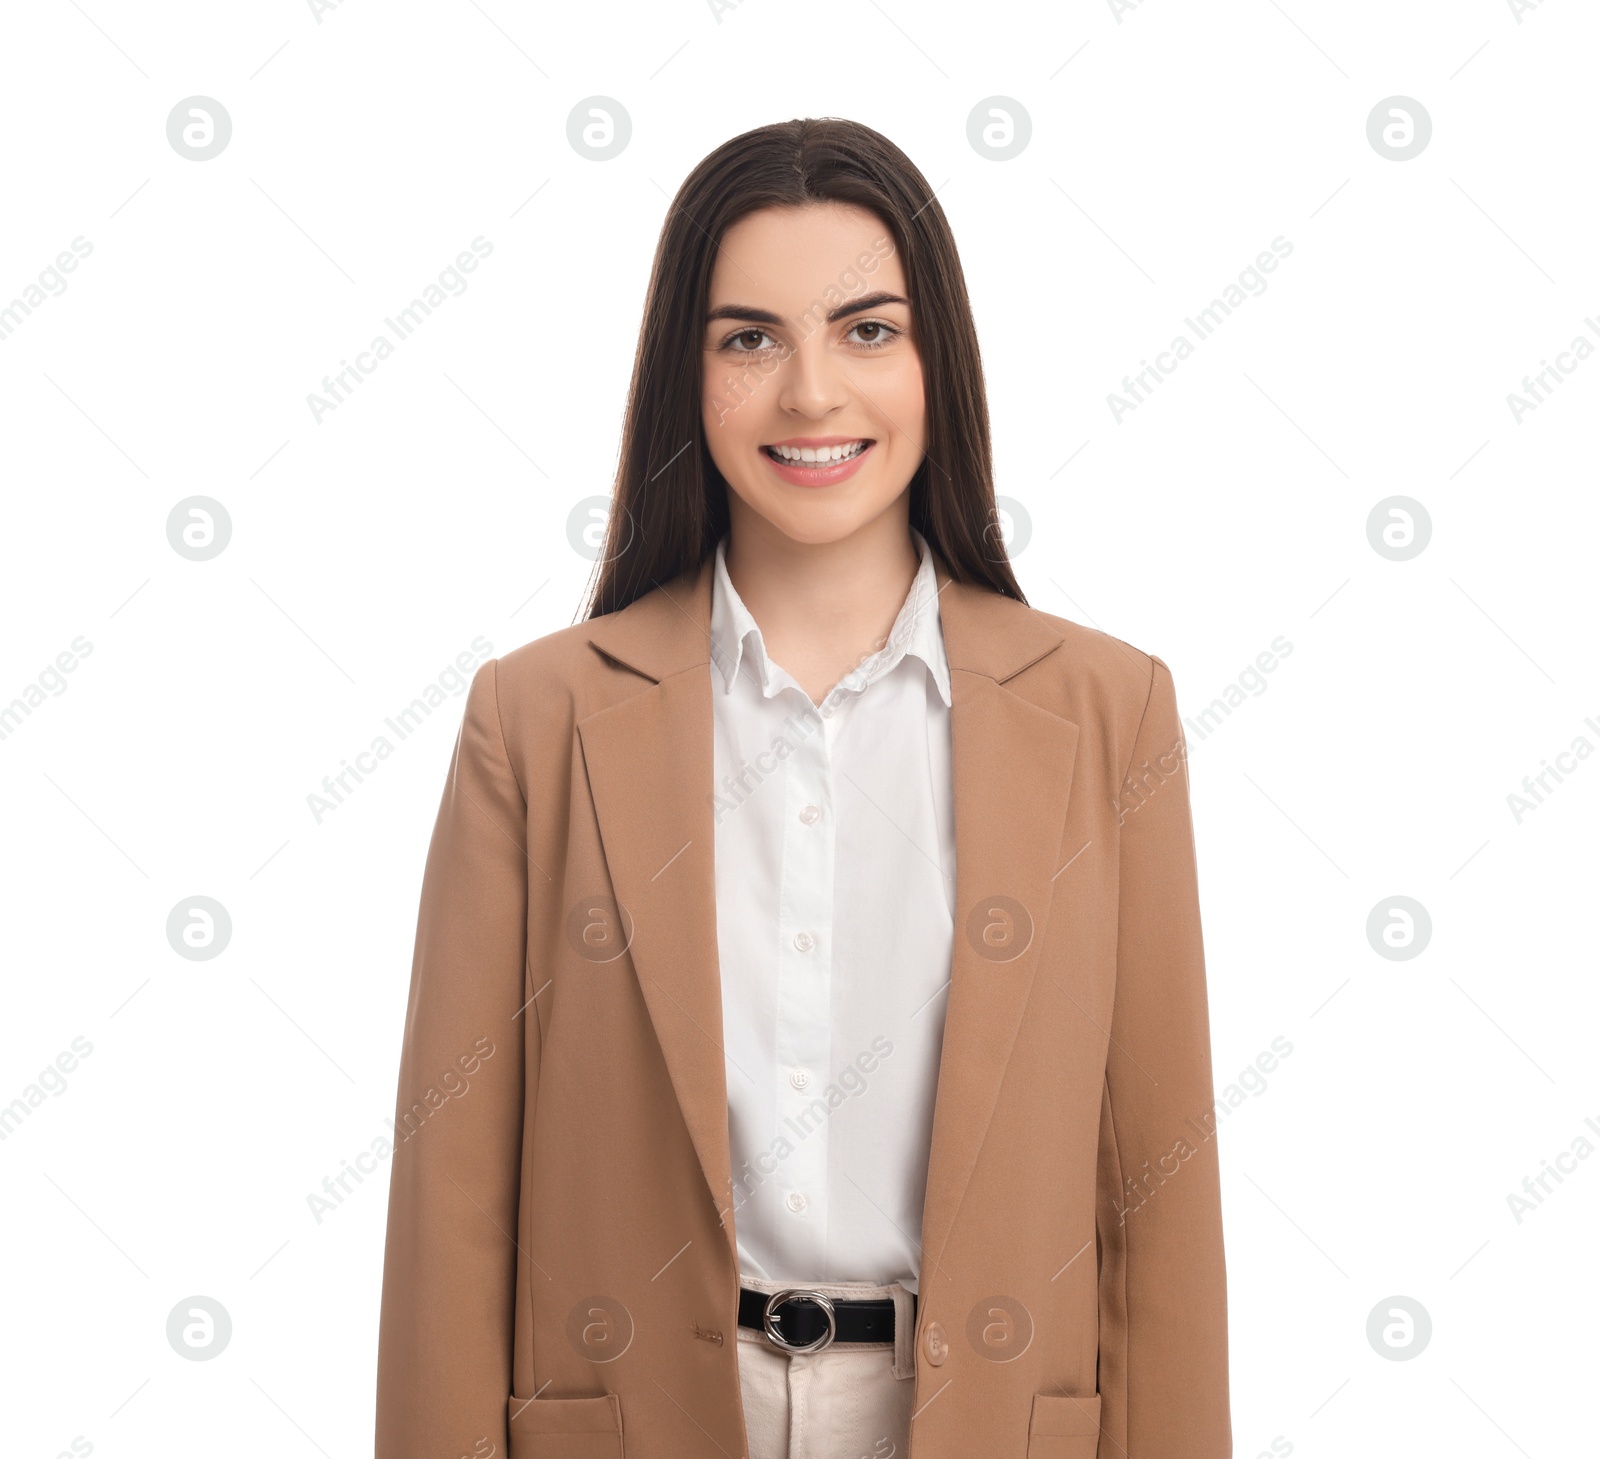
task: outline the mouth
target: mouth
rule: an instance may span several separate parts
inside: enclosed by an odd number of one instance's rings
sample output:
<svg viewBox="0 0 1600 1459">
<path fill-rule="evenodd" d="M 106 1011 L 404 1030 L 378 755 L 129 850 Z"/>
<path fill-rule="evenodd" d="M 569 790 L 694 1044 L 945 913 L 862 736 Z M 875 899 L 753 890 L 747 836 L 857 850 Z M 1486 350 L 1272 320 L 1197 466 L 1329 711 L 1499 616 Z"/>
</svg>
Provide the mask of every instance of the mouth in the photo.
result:
<svg viewBox="0 0 1600 1459">
<path fill-rule="evenodd" d="M 829 485 L 852 476 L 876 443 L 871 437 L 845 440 L 836 439 L 812 444 L 778 443 L 759 447 L 779 476 L 793 484 L 809 486 Z"/>
</svg>

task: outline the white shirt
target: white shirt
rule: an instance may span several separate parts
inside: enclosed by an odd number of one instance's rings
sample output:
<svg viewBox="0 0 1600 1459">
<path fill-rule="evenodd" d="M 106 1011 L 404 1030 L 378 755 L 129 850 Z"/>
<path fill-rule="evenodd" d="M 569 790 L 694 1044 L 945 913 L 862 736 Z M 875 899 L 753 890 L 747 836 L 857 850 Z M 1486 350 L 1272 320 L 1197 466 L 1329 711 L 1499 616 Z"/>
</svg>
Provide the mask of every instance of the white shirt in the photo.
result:
<svg viewBox="0 0 1600 1459">
<path fill-rule="evenodd" d="M 716 899 L 737 1249 L 741 1275 L 776 1281 L 864 1281 L 917 1288 L 922 1211 L 954 927 L 955 854 L 950 739 L 950 685 L 931 550 L 913 529 L 922 564 L 885 644 L 839 681 L 820 706 L 766 652 L 762 634 L 727 575 L 724 538 L 716 550 L 711 619 L 711 666 L 714 723 Z"/>
</svg>

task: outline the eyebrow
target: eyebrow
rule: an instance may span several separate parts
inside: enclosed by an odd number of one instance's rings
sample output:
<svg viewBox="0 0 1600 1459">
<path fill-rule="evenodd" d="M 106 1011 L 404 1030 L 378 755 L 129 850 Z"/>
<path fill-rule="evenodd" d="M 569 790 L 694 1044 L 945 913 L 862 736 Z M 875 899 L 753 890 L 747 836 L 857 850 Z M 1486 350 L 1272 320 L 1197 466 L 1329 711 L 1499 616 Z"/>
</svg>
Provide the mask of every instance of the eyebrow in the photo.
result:
<svg viewBox="0 0 1600 1459">
<path fill-rule="evenodd" d="M 779 326 L 784 322 L 781 316 L 771 311 L 739 304 L 727 304 L 711 311 L 707 316 L 707 324 L 723 319 Z M 849 302 L 834 309 L 826 316 L 826 323 L 832 323 L 856 313 L 878 308 L 891 304 L 910 304 L 906 298 L 886 291 L 879 291 Z"/>
</svg>

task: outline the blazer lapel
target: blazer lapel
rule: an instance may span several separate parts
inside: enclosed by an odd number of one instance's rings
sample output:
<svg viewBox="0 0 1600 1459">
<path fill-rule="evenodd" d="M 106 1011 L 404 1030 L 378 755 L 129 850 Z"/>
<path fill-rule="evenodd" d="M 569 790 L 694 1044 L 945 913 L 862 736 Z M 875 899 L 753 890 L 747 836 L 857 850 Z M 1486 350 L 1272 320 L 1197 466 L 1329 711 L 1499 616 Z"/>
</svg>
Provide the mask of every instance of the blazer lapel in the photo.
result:
<svg viewBox="0 0 1600 1459">
<path fill-rule="evenodd" d="M 986 588 L 949 581 L 941 570 L 940 614 L 951 673 L 952 768 L 956 854 L 956 906 L 950 989 L 942 1044 L 922 1226 L 921 1291 L 929 1292 L 990 1121 L 1036 972 L 1053 885 L 1063 860 L 1062 841 L 1079 733 L 1078 726 L 1006 688 L 1006 681 L 1057 648 L 1063 638 L 1040 617 Z"/>
<path fill-rule="evenodd" d="M 650 680 L 632 696 L 584 718 L 577 726 L 613 892 L 631 929 L 630 954 L 681 1111 L 726 1234 L 728 1250 L 737 1270 L 715 899 L 712 708 L 709 662 L 710 558 L 699 569 L 657 589 L 618 613 L 594 620 L 589 640 L 601 653 Z"/>
<path fill-rule="evenodd" d="M 928 1290 L 979 1153 L 1032 984 L 1062 843 L 1079 727 L 1005 687 L 1006 681 L 1057 648 L 1062 640 L 1047 621 L 983 587 L 954 583 L 940 566 L 940 615 L 951 676 L 952 767 L 957 868 L 954 941 L 923 1215 L 921 1278 Z M 582 719 L 577 726 L 613 892 L 631 926 L 630 953 L 668 1071 L 737 1270 L 715 901 L 712 715 L 709 630 L 712 559 L 591 626 L 590 643 L 607 657 L 643 676 L 640 691 Z"/>
</svg>

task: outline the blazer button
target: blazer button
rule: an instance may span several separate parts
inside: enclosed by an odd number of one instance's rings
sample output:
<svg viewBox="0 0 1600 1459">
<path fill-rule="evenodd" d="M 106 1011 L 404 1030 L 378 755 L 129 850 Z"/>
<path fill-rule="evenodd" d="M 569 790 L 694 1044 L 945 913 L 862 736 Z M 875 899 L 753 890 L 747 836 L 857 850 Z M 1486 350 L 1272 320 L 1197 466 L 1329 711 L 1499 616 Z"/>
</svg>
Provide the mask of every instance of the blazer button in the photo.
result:
<svg viewBox="0 0 1600 1459">
<path fill-rule="evenodd" d="M 945 1331 L 940 1323 L 935 1321 L 929 1323 L 924 1331 L 923 1348 L 928 1361 L 935 1366 L 942 1365 L 948 1353 L 948 1346 Z"/>
</svg>

